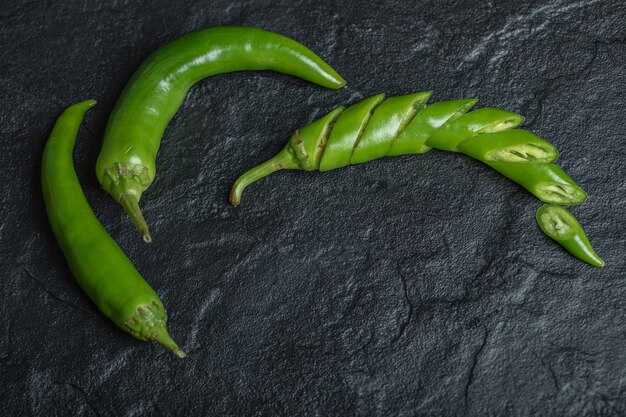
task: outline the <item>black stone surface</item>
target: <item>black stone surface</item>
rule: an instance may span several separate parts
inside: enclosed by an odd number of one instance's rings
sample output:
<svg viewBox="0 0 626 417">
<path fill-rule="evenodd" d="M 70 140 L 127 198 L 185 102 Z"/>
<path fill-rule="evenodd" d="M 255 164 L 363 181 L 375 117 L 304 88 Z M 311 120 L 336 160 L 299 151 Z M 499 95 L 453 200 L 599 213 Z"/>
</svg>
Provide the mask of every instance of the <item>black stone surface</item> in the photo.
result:
<svg viewBox="0 0 626 417">
<path fill-rule="evenodd" d="M 625 178 L 626 4 L 619 0 L 356 2 L 103 1 L 4 1 L 0 13 L 0 263 L 0 415 L 5 416 L 191 416 L 626 416 L 626 183 Z M 382 92 L 393 95 L 434 89 L 434 100 L 476 96 L 481 106 L 497 106 L 526 115 L 524 127 L 551 141 L 561 152 L 559 163 L 591 196 L 583 205 L 571 209 L 608 265 L 599 270 L 574 259 L 540 232 L 533 217 L 539 202 L 519 187 L 479 163 L 461 155 L 440 152 L 386 159 L 327 173 L 282 172 L 249 187 L 239 208 L 227 204 L 228 188 L 240 173 L 277 152 L 293 131 L 333 108 Z M 289 36 L 312 48 L 348 80 L 347 88 L 330 91 L 281 74 L 237 73 L 208 78 L 193 88 L 166 133 L 158 160 L 158 177 L 142 201 L 155 243 L 144 245 L 119 206 L 99 188 L 93 170 L 107 118 L 121 90 L 141 61 L 158 47 L 191 30 L 221 24 L 256 26 Z M 54 122 L 64 107 L 90 97 L 100 102 L 85 119 L 75 154 L 77 170 L 87 196 L 99 218 L 161 296 L 170 314 L 170 331 L 190 356 L 181 362 L 157 346 L 136 341 L 105 319 L 74 283 L 48 225 L 40 190 L 39 172 L 42 149 Z"/>
</svg>

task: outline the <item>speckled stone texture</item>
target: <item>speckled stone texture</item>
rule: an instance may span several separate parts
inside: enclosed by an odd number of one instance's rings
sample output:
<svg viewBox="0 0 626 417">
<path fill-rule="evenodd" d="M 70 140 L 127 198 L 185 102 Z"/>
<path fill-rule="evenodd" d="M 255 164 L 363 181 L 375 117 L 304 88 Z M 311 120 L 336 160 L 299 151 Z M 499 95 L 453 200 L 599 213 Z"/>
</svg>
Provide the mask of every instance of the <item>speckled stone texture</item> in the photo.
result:
<svg viewBox="0 0 626 417">
<path fill-rule="evenodd" d="M 0 261 L 0 415 L 5 416 L 512 416 L 626 416 L 626 128 L 626 5 L 622 0 L 476 1 L 240 1 L 103 1 L 4 1 L 0 13 Z M 533 216 L 540 203 L 523 189 L 475 161 L 461 155 L 434 151 L 420 156 L 389 158 L 326 173 L 280 172 L 249 187 L 239 208 L 227 203 L 228 188 L 240 173 L 279 151 L 293 131 L 335 107 L 382 92 L 395 95 L 433 89 L 433 100 L 479 97 L 479 106 L 495 106 L 518 112 L 527 118 L 523 127 L 551 141 L 561 152 L 559 163 L 590 195 L 588 202 L 571 209 L 608 265 L 600 270 L 576 260 L 540 232 Z M 236 73 L 211 77 L 194 86 L 166 133 L 158 159 L 158 177 L 141 202 L 155 238 L 151 245 L 144 244 L 121 209 L 97 184 L 94 166 L 109 113 L 130 75 L 152 51 L 187 31 L 222 24 L 256 26 L 292 37 L 313 49 L 349 81 L 341 91 L 328 90 L 282 74 Z M 170 332 L 190 356 L 182 362 L 155 345 L 137 342 L 103 317 L 73 281 L 46 219 L 39 181 L 40 157 L 51 127 L 64 107 L 91 97 L 100 102 L 86 117 L 74 157 L 83 189 L 99 218 L 162 298 L 170 312 Z"/>
</svg>

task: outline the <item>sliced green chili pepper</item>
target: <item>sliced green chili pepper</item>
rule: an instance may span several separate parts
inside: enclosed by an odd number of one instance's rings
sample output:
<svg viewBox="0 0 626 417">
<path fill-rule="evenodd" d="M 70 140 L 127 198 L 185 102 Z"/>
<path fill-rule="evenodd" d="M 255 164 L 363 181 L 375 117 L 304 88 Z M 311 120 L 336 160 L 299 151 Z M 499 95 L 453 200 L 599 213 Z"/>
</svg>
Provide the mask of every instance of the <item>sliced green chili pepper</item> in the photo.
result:
<svg viewBox="0 0 626 417">
<path fill-rule="evenodd" d="M 550 143 L 527 131 L 515 129 L 525 119 L 515 113 L 493 108 L 485 108 L 466 113 L 477 103 L 475 99 L 452 100 L 424 106 L 431 93 L 425 92 L 383 100 L 383 95 L 371 97 L 345 109 L 336 109 L 327 116 L 296 132 L 285 148 L 274 157 L 240 176 L 231 190 L 230 200 L 233 205 L 239 204 L 244 188 L 251 183 L 277 170 L 286 169 L 312 170 L 319 169 L 324 171 L 385 156 L 425 153 L 432 148 L 463 153 L 483 162 L 510 179 L 518 183 L 544 202 L 566 205 L 579 204 L 587 198 L 586 193 L 560 168 L 552 163 L 558 158 L 558 152 Z M 577 257 L 593 265 L 601 266 L 605 263 L 594 253 L 577 221 L 567 211 L 556 206 L 549 205 L 541 208 L 536 216 L 543 230 L 558 241 Z M 315 149 L 315 158 L 309 157 Z"/>
<path fill-rule="evenodd" d="M 130 261 L 96 218 L 83 193 L 73 166 L 73 151 L 77 133 L 85 112 L 96 104 L 93 99 L 70 106 L 62 114 L 55 125 L 45 148 L 42 161 L 42 189 L 50 224 L 72 272 L 77 282 L 103 313 L 118 326 L 141 341 L 155 341 L 182 358 L 185 354 L 170 337 L 166 329 L 167 315 L 162 303 L 154 291 L 141 276 Z"/>
<path fill-rule="evenodd" d="M 325 62 L 302 44 L 280 35 L 258 29 L 242 27 L 216 27 L 193 32 L 179 38 L 152 54 L 136 72 L 123 92 L 109 119 L 96 169 L 98 179 L 102 185 L 124 208 L 146 241 L 152 240 L 138 204 L 142 194 L 153 181 L 156 171 L 155 160 L 165 128 L 182 103 L 186 94 L 194 83 L 211 75 L 244 70 L 271 70 L 293 75 L 328 88 L 339 88 L 346 82 Z"/>
<path fill-rule="evenodd" d="M 573 255 L 579 259 L 591 265 L 598 267 L 603 267 L 605 262 L 594 250 L 585 234 L 583 229 L 577 220 L 570 212 L 563 208 L 555 205 L 543 205 L 538 210 L 536 214 L 536 218 L 539 225 L 543 232 L 562 246 Z"/>
<path fill-rule="evenodd" d="M 525 120 L 515 113 L 495 108 L 484 108 L 467 113 L 477 101 L 473 99 L 451 100 L 424 106 L 431 93 L 425 92 L 382 100 L 382 95 L 372 97 L 347 108 L 338 118 L 327 139 L 314 135 L 300 135 L 299 139 L 304 146 L 315 147 L 322 154 L 319 166 L 303 163 L 296 155 L 292 140 L 277 156 L 243 174 L 236 182 L 231 191 L 230 202 L 235 205 L 240 202 L 242 192 L 247 185 L 275 171 L 282 169 L 297 169 L 304 170 L 319 169 L 324 171 L 374 159 L 387 155 L 416 154 L 423 153 L 433 148 L 464 153 L 487 164 L 505 176 L 521 185 L 545 203 L 578 204 L 586 199 L 586 194 L 561 168 L 551 164 L 558 156 L 557 150 L 544 140 L 524 130 L 511 130 Z"/>
</svg>

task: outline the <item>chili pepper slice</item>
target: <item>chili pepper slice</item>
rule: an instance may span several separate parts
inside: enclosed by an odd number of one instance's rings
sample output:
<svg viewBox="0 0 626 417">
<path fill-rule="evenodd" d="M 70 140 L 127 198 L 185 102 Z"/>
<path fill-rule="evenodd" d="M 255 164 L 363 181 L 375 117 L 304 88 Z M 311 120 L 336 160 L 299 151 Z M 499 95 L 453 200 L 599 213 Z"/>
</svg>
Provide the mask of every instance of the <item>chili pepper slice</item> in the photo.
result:
<svg viewBox="0 0 626 417">
<path fill-rule="evenodd" d="M 459 144 L 478 133 L 485 133 L 494 132 L 512 129 L 520 125 L 524 121 L 523 117 L 513 112 L 496 108 L 483 108 L 467 113 L 455 120 L 445 124 L 434 132 L 431 137 L 427 140 L 426 144 L 431 147 L 443 150 L 456 152 Z"/>
<path fill-rule="evenodd" d="M 501 132 L 487 133 L 476 135 L 464 141 L 458 145 L 458 150 L 463 153 L 475 159 L 485 162 L 495 162 L 499 161 L 503 162 L 526 163 L 550 163 L 555 161 L 558 157 L 558 152 L 555 147 L 543 139 L 530 132 L 523 130 L 516 129 Z"/>
<path fill-rule="evenodd" d="M 403 131 L 412 120 L 418 111 L 424 108 L 425 104 L 433 93 L 429 91 L 406 95 L 391 97 L 382 102 L 375 110 L 372 116 L 368 122 L 362 136 L 357 141 L 353 150 L 351 158 L 351 164 L 357 164 L 367 162 L 385 156 L 388 150 L 399 133 Z"/>
<path fill-rule="evenodd" d="M 574 256 L 583 261 L 589 264 L 600 268 L 604 266 L 605 262 L 595 251 L 591 245 L 582 227 L 573 215 L 565 208 L 549 204 L 540 207 L 536 213 L 536 217 L 538 224 L 543 232 L 558 243 Z"/>
<path fill-rule="evenodd" d="M 436 130 L 446 123 L 457 119 L 462 116 L 476 104 L 477 99 L 459 99 L 437 102 L 429 105 L 419 112 L 403 131 L 400 133 L 387 152 L 387 156 L 395 156 L 409 154 L 420 154 L 426 152 L 433 148 L 426 145 L 426 142 Z"/>
<path fill-rule="evenodd" d="M 564 205 L 575 205 L 584 202 L 587 198 L 587 194 L 558 166 L 548 163 L 514 163 L 498 161 L 486 161 L 487 164 L 501 174 L 519 184 L 543 202 Z"/>
<path fill-rule="evenodd" d="M 361 101 L 356 104 L 349 107 L 340 115 L 333 128 L 323 153 L 320 165 L 320 171 L 326 171 L 346 166 L 350 164 L 350 160 L 355 146 L 376 109 L 384 99 L 384 94 L 380 94 Z"/>
</svg>

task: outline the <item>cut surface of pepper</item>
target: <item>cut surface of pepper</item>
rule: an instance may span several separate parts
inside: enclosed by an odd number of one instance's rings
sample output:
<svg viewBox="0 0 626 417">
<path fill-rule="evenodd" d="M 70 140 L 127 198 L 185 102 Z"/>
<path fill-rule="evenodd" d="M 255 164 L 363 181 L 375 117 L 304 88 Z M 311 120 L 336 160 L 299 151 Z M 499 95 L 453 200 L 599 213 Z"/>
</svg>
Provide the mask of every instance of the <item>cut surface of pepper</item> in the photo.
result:
<svg viewBox="0 0 626 417">
<path fill-rule="evenodd" d="M 140 67 L 126 86 L 111 115 L 104 136 L 102 148 L 97 161 L 96 172 L 99 182 L 124 208 L 146 242 L 151 241 L 150 231 L 139 207 L 139 201 L 143 192 L 151 185 L 156 173 L 156 156 L 166 127 L 182 103 L 190 87 L 200 80 L 213 75 L 243 70 L 270 70 L 292 75 L 322 86 L 335 89 L 345 85 L 345 80 L 317 55 L 301 44 L 282 35 L 250 27 L 223 26 L 204 29 L 184 35 L 154 52 Z"/>
<path fill-rule="evenodd" d="M 571 254 L 581 260 L 589 264 L 600 268 L 604 266 L 605 262 L 595 251 L 589 241 L 582 227 L 575 217 L 570 212 L 564 208 L 556 205 L 547 204 L 540 207 L 536 214 L 536 219 L 538 224 L 543 232 L 558 243 Z"/>
<path fill-rule="evenodd" d="M 51 227 L 73 275 L 79 285 L 103 313 L 122 329 L 139 340 L 157 342 L 180 358 L 186 356 L 169 335 L 166 329 L 167 314 L 160 299 L 103 227 L 95 215 L 85 197 L 74 169 L 73 152 L 77 134 L 85 112 L 96 104 L 95 100 L 88 100 L 68 107 L 58 119 L 45 146 L 41 170 L 42 190 Z"/>
</svg>

